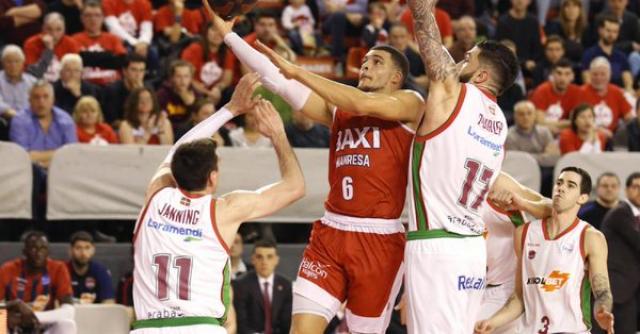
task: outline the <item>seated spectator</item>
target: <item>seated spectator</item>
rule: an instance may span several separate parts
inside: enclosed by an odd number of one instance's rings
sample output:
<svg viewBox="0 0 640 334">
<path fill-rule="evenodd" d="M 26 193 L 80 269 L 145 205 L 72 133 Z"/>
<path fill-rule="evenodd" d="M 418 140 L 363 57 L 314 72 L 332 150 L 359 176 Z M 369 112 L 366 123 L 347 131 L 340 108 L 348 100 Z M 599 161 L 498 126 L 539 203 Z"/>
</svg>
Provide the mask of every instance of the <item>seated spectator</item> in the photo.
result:
<svg viewBox="0 0 640 334">
<path fill-rule="evenodd" d="M 563 129 L 569 127 L 569 113 L 580 103 L 581 97 L 581 91 L 579 86 L 573 84 L 574 78 L 574 73 L 572 69 L 572 65 L 567 59 L 562 59 L 552 66 L 551 74 L 548 80 L 537 87 L 533 92 L 530 99 L 536 107 L 538 111 L 538 123 L 549 128 L 555 136 Z"/>
<path fill-rule="evenodd" d="M 617 39 L 615 42 L 615 47 L 626 55 L 628 55 L 635 50 L 637 52 L 640 47 L 640 28 L 638 25 L 638 16 L 629 10 L 627 10 L 628 0 L 607 0 L 605 9 L 597 15 L 595 22 L 598 22 L 606 16 L 609 16 L 616 19 L 620 24 L 619 34 Z M 585 45 L 592 45 L 596 43 L 597 34 L 595 25 L 591 25 L 589 32 L 586 36 L 590 37 L 585 39 Z M 634 42 L 638 46 L 634 47 Z"/>
<path fill-rule="evenodd" d="M 191 64 L 182 60 L 176 60 L 171 65 L 169 71 L 169 80 L 164 83 L 157 93 L 157 97 L 161 110 L 166 111 L 170 120 L 174 130 L 184 125 L 190 118 L 190 108 L 192 107 L 199 95 L 193 87 L 194 66 Z"/>
<path fill-rule="evenodd" d="M 294 112 L 292 115 L 292 122 L 285 127 L 286 134 L 292 147 L 321 148 L 329 148 L 329 132 L 328 128 L 322 125 L 314 123 L 314 121 L 310 119 L 300 112 Z"/>
<path fill-rule="evenodd" d="M 82 30 L 82 26 L 80 18 L 80 11 L 83 4 L 82 1 L 72 0 L 52 0 L 47 5 L 47 13 L 56 12 L 62 15 L 65 21 L 66 31 L 68 35 L 72 35 L 81 31 Z"/>
<path fill-rule="evenodd" d="M 589 83 L 585 84 L 581 87 L 581 97 L 582 101 L 593 106 L 596 115 L 595 119 L 596 125 L 599 129 L 604 130 L 607 138 L 611 138 L 618 128 L 619 119 L 623 119 L 628 122 L 634 115 L 632 108 L 625 96 L 623 90 L 616 86 L 610 83 L 611 75 L 611 67 L 607 59 L 603 57 L 598 57 L 592 61 L 589 70 L 591 79 Z"/>
<path fill-rule="evenodd" d="M 0 300 L 9 301 L 17 299 L 29 304 L 38 321 L 45 329 L 44 334 L 76 334 L 76 327 L 74 319 L 75 310 L 73 306 L 70 276 L 64 262 L 55 260 L 49 258 L 49 243 L 44 233 L 37 231 L 27 232 L 24 241 L 23 256 L 6 262 L 0 267 L 0 293 Z M 23 329 L 21 325 L 16 327 Z"/>
<path fill-rule="evenodd" d="M 640 117 L 636 117 L 628 122 L 627 126 L 628 148 L 629 151 L 636 152 L 640 151 Z"/>
<path fill-rule="evenodd" d="M 288 5 L 284 8 L 281 18 L 281 24 L 286 31 L 293 50 L 299 55 L 315 55 L 322 44 L 322 39 L 315 31 L 315 20 L 310 8 L 306 5 L 304 0 L 290 0 Z"/>
<path fill-rule="evenodd" d="M 295 61 L 296 57 L 295 53 L 287 44 L 283 38 L 279 35 L 278 28 L 278 22 L 274 13 L 266 11 L 261 11 L 256 14 L 254 28 L 254 32 L 244 37 L 245 41 L 254 47 L 257 40 L 273 49 L 276 52 L 285 58 L 290 61 Z M 245 66 L 243 64 L 241 68 L 243 74 L 248 73 L 249 69 Z"/>
<path fill-rule="evenodd" d="M 582 60 L 583 47 L 582 42 L 583 36 L 586 30 L 587 26 L 586 18 L 582 8 L 582 0 L 562 0 L 560 9 L 559 18 L 553 21 L 546 22 L 545 32 L 547 36 L 556 35 L 563 37 L 566 57 L 574 64 L 579 64 Z"/>
<path fill-rule="evenodd" d="M 244 247 L 243 246 L 243 241 L 241 233 L 236 233 L 233 244 L 231 245 L 230 252 L 230 258 L 231 268 L 230 266 L 231 279 L 234 280 L 239 278 L 249 271 L 254 269 L 252 265 L 244 261 L 242 257 Z"/>
<path fill-rule="evenodd" d="M 603 57 L 610 63 L 610 77 L 612 83 L 624 88 L 627 91 L 633 93 L 633 78 L 630 71 L 630 67 L 626 55 L 620 50 L 615 47 L 615 43 L 618 37 L 620 29 L 620 23 L 615 17 L 609 16 L 604 16 L 600 18 L 598 25 L 598 34 L 599 38 L 597 44 L 585 50 L 582 59 L 582 70 L 583 82 L 586 84 L 590 82 L 590 66 L 593 60 L 599 57 Z"/>
<path fill-rule="evenodd" d="M 585 203 L 580 209 L 578 214 L 579 218 L 587 222 L 599 230 L 601 228 L 601 224 L 606 214 L 613 208 L 617 207 L 619 203 L 620 180 L 616 174 L 611 172 L 606 172 L 598 176 L 596 184 L 596 199 Z"/>
<path fill-rule="evenodd" d="M 466 53 L 476 45 L 477 35 L 476 23 L 473 17 L 469 16 L 463 16 L 454 24 L 453 29 L 455 36 L 455 41 L 449 49 L 449 52 L 456 63 L 464 60 Z"/>
<path fill-rule="evenodd" d="M 18 112 L 25 109 L 29 106 L 29 93 L 33 84 L 36 82 L 36 78 L 29 74 L 24 72 L 25 55 L 19 47 L 15 45 L 8 45 L 3 48 L 1 57 L 3 70 L 0 73 L 0 97 L 2 101 L 0 104 L 0 115 L 7 119 L 11 119 Z"/>
<path fill-rule="evenodd" d="M 407 81 L 412 81 L 417 85 L 416 90 L 426 90 L 428 86 L 429 80 L 426 74 L 424 64 L 419 53 L 410 45 L 411 43 L 410 36 L 407 28 L 402 24 L 395 24 L 390 28 L 389 43 L 390 45 L 403 52 L 409 62 L 409 71 L 410 75 Z"/>
<path fill-rule="evenodd" d="M 182 52 L 181 59 L 188 62 L 194 66 L 195 72 L 193 86 L 200 94 L 205 95 L 217 105 L 222 101 L 223 92 L 232 85 L 237 61 L 232 51 L 226 47 L 221 33 L 209 22 L 204 30 L 199 41 L 195 41 Z"/>
<path fill-rule="evenodd" d="M 121 66 L 118 66 L 126 52 L 121 40 L 115 35 L 102 30 L 104 19 L 104 14 L 100 2 L 93 0 L 87 0 L 84 5 L 81 12 L 82 23 L 84 27 L 84 31 L 76 33 L 72 37 L 80 46 L 82 52 L 101 57 L 92 63 L 85 61 L 85 65 L 83 75 L 83 79 L 87 80 L 97 85 L 104 86 L 113 82 L 119 79 L 119 70 Z"/>
<path fill-rule="evenodd" d="M 25 40 L 41 31 L 41 18 L 45 11 L 47 6 L 45 2 L 40 0 L 26 0 L 22 1 L 4 1 L 0 2 L 0 31 L 12 33 L 2 35 L 2 41 L 7 44 L 23 45 Z"/>
<path fill-rule="evenodd" d="M 244 127 L 238 127 L 229 131 L 229 136 L 233 147 L 245 147 L 266 148 L 272 146 L 271 141 L 260 133 L 257 128 L 257 122 L 255 114 L 250 112 L 245 115 L 245 122 Z"/>
<path fill-rule="evenodd" d="M 344 63 L 346 54 L 345 36 L 352 36 L 359 37 L 364 24 L 367 11 L 367 0 L 356 0 L 348 2 L 336 0 L 327 0 L 325 1 L 317 1 L 320 13 L 320 17 L 324 18 L 322 22 L 322 32 L 327 35 L 331 35 L 331 55 L 336 58 L 340 62 Z"/>
<path fill-rule="evenodd" d="M 291 323 L 292 299 L 292 288 L 289 280 L 275 272 L 279 262 L 279 258 L 275 242 L 267 240 L 255 242 L 252 258 L 255 271 L 249 272 L 240 278 L 232 282 L 234 294 L 233 302 L 237 316 L 238 333 L 288 333 Z M 272 319 L 265 319 L 265 315 L 270 315 Z M 269 324 L 271 328 L 264 327 Z"/>
<path fill-rule="evenodd" d="M 64 18 L 58 13 L 54 12 L 46 15 L 43 22 L 43 32 L 27 39 L 24 45 L 24 50 L 26 57 L 25 65 L 29 66 L 36 63 L 39 68 L 38 72 L 43 74 L 44 78 L 50 82 L 54 82 L 59 79 L 60 65 L 60 60 L 65 54 L 72 53 L 77 53 L 81 50 L 79 44 L 73 39 L 65 34 L 65 25 Z"/>
<path fill-rule="evenodd" d="M 118 138 L 111 126 L 104 122 L 102 111 L 98 102 L 93 96 L 85 96 L 79 99 L 73 111 L 73 118 L 76 124 L 77 132 L 78 142 L 96 145 L 105 145 L 118 143 Z"/>
<path fill-rule="evenodd" d="M 137 144 L 148 145 L 153 144 L 168 145 L 174 142 L 173 130 L 170 122 L 166 114 L 161 110 L 154 92 L 148 88 L 138 88 L 131 92 L 125 103 L 124 118 L 118 131 L 119 135 L 119 139 L 122 144 Z"/>
<path fill-rule="evenodd" d="M 596 127 L 595 121 L 596 115 L 592 107 L 587 104 L 581 104 L 572 111 L 570 119 L 571 124 L 570 128 L 565 129 L 561 131 L 559 139 L 560 150 L 563 155 L 572 152 L 577 151 L 581 153 L 599 153 L 605 151 L 607 140 L 606 135 Z"/>
<path fill-rule="evenodd" d="M 453 34 L 451 18 L 446 11 L 436 7 L 434 10 L 434 14 L 437 26 L 438 26 L 441 38 L 442 38 L 442 43 L 448 48 L 453 45 Z M 413 18 L 410 8 L 407 5 L 404 10 L 400 15 L 400 21 L 407 27 L 414 40 L 415 36 Z"/>
<path fill-rule="evenodd" d="M 85 96 L 92 96 L 100 100 L 102 93 L 99 87 L 89 82 L 82 79 L 83 67 L 82 58 L 77 54 L 70 53 L 64 56 L 61 61 L 60 79 L 54 83 L 55 99 L 56 106 L 70 114 L 72 113 L 75 106 L 80 97 Z"/>
<path fill-rule="evenodd" d="M 544 47 L 544 56 L 542 60 L 536 64 L 536 67 L 532 70 L 533 87 L 537 87 L 543 82 L 548 80 L 553 66 L 564 57 L 565 51 L 563 41 L 558 35 L 552 35 L 547 37 Z"/>
<path fill-rule="evenodd" d="M 81 304 L 88 304 L 97 303 L 109 304 L 114 303 L 115 299 L 112 283 L 111 274 L 105 266 L 93 260 L 95 253 L 95 247 L 93 237 L 87 231 L 78 231 L 73 234 L 70 239 L 70 259 L 67 263 L 67 267 L 71 276 L 71 281 L 73 289 L 73 297 Z"/>
<path fill-rule="evenodd" d="M 540 28 L 538 21 L 536 17 L 528 13 L 527 9 L 530 4 L 531 0 L 511 0 L 511 9 L 506 13 L 500 16 L 497 26 L 495 39 L 500 40 L 507 39 L 513 41 L 516 46 L 518 59 L 524 65 L 523 70 L 528 71 L 532 71 L 535 66 L 537 61 L 541 58 L 542 49 L 541 45 Z"/>
<path fill-rule="evenodd" d="M 468 0 L 439 0 L 437 3 L 437 8 L 449 14 L 453 20 L 457 20 L 463 16 L 473 16 L 475 13 L 475 5 L 474 1 Z"/>
<path fill-rule="evenodd" d="M 387 13 L 383 4 L 374 2 L 369 5 L 368 17 L 369 21 L 364 27 L 362 33 L 362 38 L 365 48 L 369 49 L 377 45 L 388 44 L 390 23 L 387 19 Z"/>
<path fill-rule="evenodd" d="M 105 119 L 107 123 L 112 124 L 117 123 L 124 118 L 125 103 L 131 91 L 145 86 L 144 80 L 146 65 L 146 60 L 142 57 L 132 53 L 127 59 L 122 70 L 123 78 L 107 86 L 105 90 L 105 101 L 109 102 L 105 104 Z"/>
<path fill-rule="evenodd" d="M 191 120 L 184 125 L 186 126 L 178 128 L 178 129 L 174 136 L 176 141 L 180 138 L 193 127 L 215 113 L 215 106 L 210 100 L 202 98 L 196 101 L 191 108 L 192 109 L 191 116 Z M 212 138 L 216 143 L 220 147 L 225 145 L 225 141 L 219 132 L 222 132 L 224 128 L 221 128 L 220 131 L 215 133 Z"/>
<path fill-rule="evenodd" d="M 185 0 L 169 0 L 167 4 L 158 9 L 153 18 L 154 34 L 156 39 L 155 44 L 159 46 L 160 56 L 173 58 L 179 56 L 180 51 L 186 47 L 193 37 L 198 35 L 204 22 L 202 12 L 197 9 L 193 9 L 185 8 Z"/>
</svg>

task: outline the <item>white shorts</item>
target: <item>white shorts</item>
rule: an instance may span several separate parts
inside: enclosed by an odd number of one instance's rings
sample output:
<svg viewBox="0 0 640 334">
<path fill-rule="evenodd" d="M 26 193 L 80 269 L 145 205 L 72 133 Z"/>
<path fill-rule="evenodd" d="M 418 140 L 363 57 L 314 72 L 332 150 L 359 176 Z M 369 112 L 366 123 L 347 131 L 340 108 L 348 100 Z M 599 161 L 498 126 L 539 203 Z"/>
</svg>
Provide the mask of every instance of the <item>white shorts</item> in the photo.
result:
<svg viewBox="0 0 640 334">
<path fill-rule="evenodd" d="M 486 288 L 483 297 L 480 311 L 477 320 L 489 319 L 494 314 L 503 307 L 514 291 L 515 285 L 513 281 L 510 281 L 499 286 Z M 509 334 L 520 333 L 520 327 L 523 316 L 521 316 L 512 322 L 501 327 L 492 332 L 494 334 Z"/>
<path fill-rule="evenodd" d="M 130 334 L 227 334 L 226 328 L 216 325 L 202 324 L 200 325 L 181 326 L 173 327 L 147 328 L 136 329 L 131 331 Z"/>
<path fill-rule="evenodd" d="M 478 237 L 455 238 L 450 237 L 412 240 L 408 241 L 405 249 L 406 287 L 408 306 L 408 316 L 407 323 L 408 333 L 423 334 L 468 334 L 473 332 L 473 328 L 480 308 L 486 277 L 486 250 L 484 238 Z"/>
</svg>

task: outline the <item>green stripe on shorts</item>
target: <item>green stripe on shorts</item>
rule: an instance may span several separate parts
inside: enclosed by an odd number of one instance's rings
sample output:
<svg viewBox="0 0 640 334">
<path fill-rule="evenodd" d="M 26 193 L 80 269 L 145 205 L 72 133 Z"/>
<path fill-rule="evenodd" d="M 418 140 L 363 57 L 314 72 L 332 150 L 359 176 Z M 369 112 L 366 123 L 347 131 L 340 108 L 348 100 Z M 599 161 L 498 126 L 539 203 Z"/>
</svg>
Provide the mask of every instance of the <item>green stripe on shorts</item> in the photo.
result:
<svg viewBox="0 0 640 334">
<path fill-rule="evenodd" d="M 407 240 L 419 240 L 423 239 L 444 238 L 462 238 L 475 237 L 479 237 L 482 235 L 465 235 L 449 232 L 443 229 L 432 229 L 434 230 L 422 231 L 409 231 L 407 235 Z"/>
<path fill-rule="evenodd" d="M 215 325 L 222 326 L 219 320 L 215 318 L 211 317 L 177 317 L 175 318 L 151 319 L 141 320 L 135 321 L 133 325 L 133 329 L 150 328 L 175 327 L 185 326 L 206 324 L 211 325 Z"/>
</svg>

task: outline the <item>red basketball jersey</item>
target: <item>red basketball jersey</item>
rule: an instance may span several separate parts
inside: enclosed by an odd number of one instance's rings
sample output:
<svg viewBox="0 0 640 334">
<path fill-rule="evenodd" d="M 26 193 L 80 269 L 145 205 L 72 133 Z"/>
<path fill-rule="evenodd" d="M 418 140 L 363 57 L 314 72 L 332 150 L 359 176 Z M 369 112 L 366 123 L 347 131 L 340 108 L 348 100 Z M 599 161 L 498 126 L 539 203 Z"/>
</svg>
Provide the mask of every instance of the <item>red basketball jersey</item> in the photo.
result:
<svg viewBox="0 0 640 334">
<path fill-rule="evenodd" d="M 324 206 L 328 211 L 352 217 L 394 219 L 400 218 L 405 202 L 410 147 L 414 136 L 413 131 L 398 121 L 389 121 L 366 116 L 360 116 L 336 109 L 331 131 L 329 170 L 330 191 Z"/>
</svg>

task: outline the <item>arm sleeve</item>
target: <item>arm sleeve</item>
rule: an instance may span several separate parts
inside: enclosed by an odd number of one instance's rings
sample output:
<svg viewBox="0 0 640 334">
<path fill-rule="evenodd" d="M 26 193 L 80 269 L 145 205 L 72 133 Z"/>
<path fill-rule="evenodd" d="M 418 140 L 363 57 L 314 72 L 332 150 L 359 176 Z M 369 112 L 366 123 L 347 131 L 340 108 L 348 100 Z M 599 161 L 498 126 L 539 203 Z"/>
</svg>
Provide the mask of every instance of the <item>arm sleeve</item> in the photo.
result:
<svg viewBox="0 0 640 334">
<path fill-rule="evenodd" d="M 12 119 L 11 125 L 9 131 L 10 140 L 15 143 L 23 147 L 27 151 L 31 150 L 29 137 L 29 133 L 27 129 L 28 125 L 23 117 L 18 115 Z"/>
<path fill-rule="evenodd" d="M 115 34 L 117 36 L 121 39 L 124 40 L 130 45 L 134 46 L 139 41 L 135 37 L 131 36 L 122 26 L 118 20 L 115 16 L 109 16 L 105 18 L 105 23 L 111 33 Z"/>
<path fill-rule="evenodd" d="M 139 41 L 149 44 L 151 44 L 151 41 L 153 37 L 153 26 L 151 21 L 144 21 L 141 23 Z"/>
</svg>

